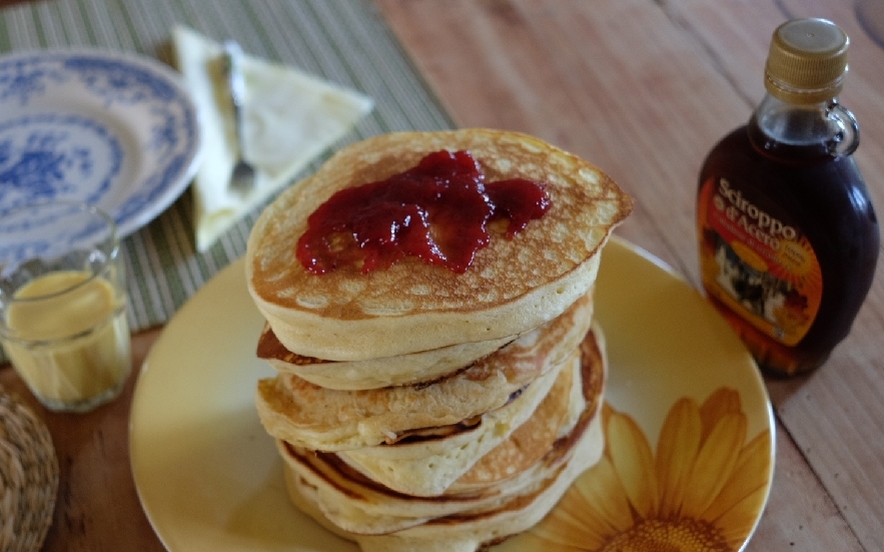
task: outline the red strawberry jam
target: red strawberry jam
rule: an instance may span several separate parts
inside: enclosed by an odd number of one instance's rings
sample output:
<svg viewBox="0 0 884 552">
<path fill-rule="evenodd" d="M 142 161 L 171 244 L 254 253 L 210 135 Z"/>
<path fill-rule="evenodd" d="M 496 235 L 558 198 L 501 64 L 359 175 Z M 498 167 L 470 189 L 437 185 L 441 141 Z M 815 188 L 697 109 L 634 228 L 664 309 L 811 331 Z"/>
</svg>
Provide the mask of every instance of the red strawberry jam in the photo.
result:
<svg viewBox="0 0 884 552">
<path fill-rule="evenodd" d="M 468 151 L 439 151 L 425 156 L 416 167 L 382 180 L 338 191 L 309 217 L 307 230 L 298 241 L 296 256 L 307 271 L 319 275 L 347 266 L 361 267 L 363 273 L 386 268 L 406 257 L 416 257 L 429 264 L 442 266 L 461 274 L 469 268 L 477 251 L 489 244 L 488 223 L 502 218 L 509 221 L 505 236 L 508 240 L 523 230 L 531 220 L 541 218 L 549 208 L 550 202 L 544 184 L 520 178 L 487 182 L 479 164 Z"/>
</svg>

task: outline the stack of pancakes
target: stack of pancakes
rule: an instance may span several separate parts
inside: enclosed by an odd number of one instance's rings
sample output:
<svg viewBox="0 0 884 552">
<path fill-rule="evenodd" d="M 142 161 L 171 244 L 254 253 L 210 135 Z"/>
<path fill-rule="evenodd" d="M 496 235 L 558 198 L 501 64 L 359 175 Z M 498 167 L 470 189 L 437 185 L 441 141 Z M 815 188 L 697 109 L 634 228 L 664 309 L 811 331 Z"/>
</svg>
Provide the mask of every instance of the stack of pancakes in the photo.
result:
<svg viewBox="0 0 884 552">
<path fill-rule="evenodd" d="M 284 458 L 287 488 L 294 503 L 329 529 L 359 543 L 363 550 L 419 550 L 474 551 L 531 527 L 551 509 L 574 479 L 598 460 L 604 447 L 598 414 L 602 401 L 606 364 L 602 331 L 593 320 L 593 289 L 602 249 L 613 228 L 631 211 L 631 199 L 593 165 L 529 136 L 499 131 L 469 129 L 449 132 L 388 134 L 360 142 L 337 153 L 318 172 L 285 192 L 263 212 L 250 235 L 246 263 L 248 289 L 267 322 L 258 344 L 258 354 L 277 369 L 278 376 L 260 381 L 255 399 L 262 422 Z M 389 267 L 367 273 L 348 265 L 321 275 L 310 274 L 295 258 L 295 245 L 308 226 L 307 218 L 337 190 L 385 179 L 416 166 L 425 155 L 442 150 L 471 152 L 490 181 L 520 178 L 542 183 L 551 203 L 548 212 L 511 238 L 492 226 L 490 243 L 476 253 L 471 266 L 462 274 L 408 256 Z"/>
</svg>

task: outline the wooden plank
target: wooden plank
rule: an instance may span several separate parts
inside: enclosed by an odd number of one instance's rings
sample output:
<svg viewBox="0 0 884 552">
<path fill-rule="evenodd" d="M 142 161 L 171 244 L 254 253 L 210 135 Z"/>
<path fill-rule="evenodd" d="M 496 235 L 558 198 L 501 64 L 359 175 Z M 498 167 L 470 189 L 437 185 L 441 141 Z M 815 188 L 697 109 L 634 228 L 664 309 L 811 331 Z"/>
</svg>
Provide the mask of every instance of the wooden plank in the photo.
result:
<svg viewBox="0 0 884 552">
<path fill-rule="evenodd" d="M 121 396 L 113 402 L 86 414 L 51 413 L 37 403 L 22 381 L 8 364 L 0 369 L 0 386 L 26 404 L 48 427 L 52 436 L 60 470 L 59 485 L 53 519 L 42 548 L 42 552 L 85 552 L 99 550 L 161 552 L 165 550 L 150 525 L 138 499 L 131 473 L 128 445 L 128 413 L 137 373 L 149 349 L 159 334 L 159 329 L 145 332 L 133 339 L 133 372 Z"/>
<path fill-rule="evenodd" d="M 851 333 L 834 352 L 828 363 L 812 376 L 800 380 L 768 382 L 779 417 L 867 551 L 882 550 L 881 517 L 884 507 L 880 481 L 884 480 L 884 405 L 879 397 L 884 396 L 883 359 L 880 336 L 884 334 L 884 256 L 879 256 L 875 283 Z M 880 215 L 884 206 L 884 120 L 880 115 L 884 105 L 884 49 L 869 35 L 858 19 L 855 2 L 824 2 L 813 0 L 713 3 L 697 0 L 686 0 L 667 4 L 671 17 L 684 21 L 718 63 L 717 67 L 746 95 L 759 97 L 763 92 L 758 68 L 763 68 L 770 35 L 781 22 L 794 17 L 823 17 L 835 21 L 851 36 L 850 68 L 840 100 L 856 114 L 861 126 L 861 145 L 856 155 Z M 755 25 L 746 25 L 746 20 L 757 21 Z"/>
<path fill-rule="evenodd" d="M 695 45 L 681 36 L 661 11 L 642 1 L 606 3 L 604 11 L 594 8 L 592 3 L 571 0 L 563 2 L 438 2 L 419 0 L 404 3 L 384 2 L 399 34 L 461 125 L 506 128 L 529 132 L 594 162 L 637 198 L 636 212 L 619 231 L 692 277 L 696 276 L 693 211 L 697 171 L 706 151 L 720 133 L 743 120 L 748 107 L 721 76 L 701 70 L 704 58 Z M 676 99 L 696 96 L 700 106 Z M 427 26 L 413 25 L 413 21 L 433 22 Z"/>
<path fill-rule="evenodd" d="M 693 213 L 696 174 L 705 152 L 727 131 L 744 122 L 763 93 L 761 77 L 771 32 L 786 16 L 773 2 L 715 2 L 708 0 L 656 3 L 639 0 L 603 3 L 562 0 L 556 2 L 488 1 L 378 0 L 388 20 L 461 125 L 507 128 L 532 133 L 595 162 L 638 199 L 636 211 L 618 232 L 652 251 L 697 282 Z M 769 511 L 762 524 L 757 549 L 786 549 L 790 543 L 803 550 L 874 549 L 880 539 L 879 517 L 884 510 L 871 482 L 884 479 L 881 400 L 880 346 L 872 334 L 882 335 L 884 292 L 880 275 L 854 332 L 835 354 L 826 368 L 803 380 L 769 383 L 774 402 L 786 425 L 778 449 L 778 474 Z M 862 82 L 871 77 L 871 53 L 857 54 L 849 82 L 863 102 L 884 106 Z M 879 144 L 865 145 L 867 167 L 884 158 Z M 845 410 L 850 403 L 863 405 L 863 413 Z"/>
<path fill-rule="evenodd" d="M 778 424 L 776 450 L 777 463 L 769 501 L 754 535 L 744 552 L 770 552 L 775 550 L 860 552 L 864 549 L 821 484 L 803 458 L 801 452 L 790 438 L 786 429 L 782 424 Z"/>
</svg>

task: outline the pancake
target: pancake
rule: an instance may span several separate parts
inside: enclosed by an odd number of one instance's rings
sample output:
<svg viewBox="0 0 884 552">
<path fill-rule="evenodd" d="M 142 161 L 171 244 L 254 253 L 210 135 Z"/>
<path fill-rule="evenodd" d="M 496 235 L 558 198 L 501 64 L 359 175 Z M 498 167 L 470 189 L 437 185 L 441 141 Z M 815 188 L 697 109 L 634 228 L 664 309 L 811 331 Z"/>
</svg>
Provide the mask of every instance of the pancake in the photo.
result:
<svg viewBox="0 0 884 552">
<path fill-rule="evenodd" d="M 269 325 L 265 324 L 258 342 L 257 356 L 265 360 L 279 372 L 291 373 L 313 384 L 330 389 L 350 390 L 373 389 L 408 384 L 423 383 L 440 378 L 489 355 L 520 336 L 513 336 L 491 341 L 460 344 L 420 353 L 360 361 L 332 361 L 301 356 L 286 349 L 278 340 Z M 592 318 L 591 307 L 585 316 Z M 592 299 L 591 291 L 585 297 Z"/>
<path fill-rule="evenodd" d="M 472 502 L 465 499 L 428 499 L 424 502 L 405 499 L 403 506 L 413 512 L 411 517 L 367 516 L 356 507 L 363 498 L 347 485 L 347 492 L 331 498 L 327 495 L 331 488 L 324 478 L 329 473 L 303 472 L 295 466 L 302 459 L 290 456 L 283 442 L 279 443 L 286 462 L 285 481 L 290 498 L 294 504 L 328 530 L 344 538 L 357 542 L 363 552 L 383 552 L 438 551 L 473 552 L 498 543 L 533 526 L 549 513 L 576 478 L 600 459 L 604 448 L 604 437 L 601 427 L 601 415 L 584 416 L 585 423 L 578 424 L 572 433 L 535 465 L 531 473 L 537 478 L 520 493 Z M 435 506 L 453 513 L 435 517 L 422 506 Z M 339 498 L 351 504 L 326 503 Z"/>
<path fill-rule="evenodd" d="M 266 323 L 258 342 L 257 356 L 265 360 L 279 372 L 290 373 L 318 386 L 332 389 L 347 390 L 373 389 L 392 386 L 427 382 L 446 375 L 472 363 L 496 351 L 520 336 L 509 336 L 494 340 L 459 344 L 428 351 L 404 355 L 357 361 L 333 361 L 302 356 L 288 350 L 278 340 L 269 325 Z"/>
<path fill-rule="evenodd" d="M 295 446 L 313 450 L 332 451 L 353 450 L 396 441 L 404 433 L 413 430 L 458 424 L 502 407 L 516 394 L 552 368 L 563 362 L 580 344 L 590 327 L 593 303 L 590 295 L 583 295 L 561 315 L 463 370 L 433 383 L 368 390 L 347 391 L 322 388 L 288 373 L 258 381 L 256 404 L 262 423 L 269 434 Z"/>
<path fill-rule="evenodd" d="M 575 387 L 581 391 L 583 407 L 576 422 L 564 418 L 556 431 L 561 435 L 539 454 L 534 451 L 525 451 L 522 471 L 515 476 L 488 478 L 481 474 L 468 480 L 481 484 L 469 492 L 425 497 L 416 497 L 390 490 L 353 469 L 334 454 L 301 451 L 281 441 L 276 442 L 285 463 L 286 484 L 292 499 L 298 506 L 332 531 L 359 542 L 364 550 L 387 550 L 383 546 L 393 546 L 390 550 L 430 549 L 432 539 L 445 544 L 439 550 L 475 550 L 479 544 L 499 540 L 529 527 L 547 513 L 575 477 L 600 459 L 604 446 L 600 415 L 606 366 L 603 340 L 597 327 L 581 345 L 582 362 Z M 505 458 L 492 452 L 487 457 L 498 460 Z M 514 458 L 508 451 L 505 457 Z"/>
<path fill-rule="evenodd" d="M 571 357 L 530 384 L 519 396 L 500 408 L 487 412 L 479 417 L 477 423 L 444 436 L 401 441 L 393 445 L 383 445 L 339 452 L 338 456 L 365 476 L 395 491 L 416 496 L 432 496 L 442 494 L 456 480 L 468 472 L 477 461 L 508 438 L 512 432 L 534 416 L 539 405 L 548 401 L 567 404 L 571 384 L 580 371 L 580 355 L 576 349 Z"/>
<path fill-rule="evenodd" d="M 417 496 L 452 495 L 487 491 L 494 485 L 505 487 L 522 484 L 533 477 L 527 472 L 553 447 L 555 442 L 570 433 L 586 409 L 596 408 L 601 402 L 604 381 L 603 336 L 597 324 L 561 371 L 539 405 L 532 409 L 522 407 L 509 418 L 501 412 L 513 406 L 508 405 L 482 417 L 482 423 L 452 436 L 425 442 L 372 447 L 337 453 L 347 464 L 371 479 L 395 491 Z M 518 400 L 525 400 L 527 392 L 540 392 L 536 381 Z"/>
<path fill-rule="evenodd" d="M 590 289 L 596 277 L 601 250 L 613 228 L 629 214 L 633 201 L 594 165 L 535 138 L 511 132 L 480 129 L 467 130 L 384 134 L 346 147 L 334 155 L 314 175 L 283 192 L 260 216 L 249 237 L 245 265 L 249 293 L 282 345 L 300 355 L 330 360 L 355 361 L 411 354 L 460 344 L 496 340 L 524 333 L 558 316 Z M 382 180 L 416 166 L 425 155 L 442 150 L 471 152 L 483 168 L 488 181 L 521 178 L 544 183 L 551 206 L 542 218 L 530 221 L 524 230 L 510 239 L 493 232 L 488 245 L 476 253 L 472 265 L 462 274 L 408 256 L 390 267 L 365 274 L 350 265 L 318 276 L 307 272 L 295 257 L 296 244 L 307 228 L 307 218 L 334 193 L 342 189 Z"/>
<path fill-rule="evenodd" d="M 404 495 L 370 496 L 371 500 L 389 498 L 388 507 L 411 514 L 394 515 L 368 514 L 362 509 L 365 489 L 371 489 L 371 484 L 354 483 L 343 464 L 317 462 L 308 467 L 295 467 L 305 458 L 294 455 L 282 442 L 277 442 L 286 462 L 285 481 L 290 498 L 296 506 L 334 533 L 359 543 L 363 551 L 388 549 L 372 547 L 372 541 L 411 546 L 394 550 L 425 550 L 415 545 L 433 540 L 451 545 L 440 550 L 454 550 L 463 537 L 474 546 L 463 550 L 475 551 L 481 543 L 497 542 L 531 527 L 544 517 L 576 478 L 600 459 L 604 448 L 604 437 L 601 427 L 601 416 L 594 416 L 584 425 L 578 426 L 561 447 L 550 451 L 549 457 L 538 462 L 532 474 L 538 478 L 512 496 L 482 495 L 475 497 L 433 497 L 421 500 Z M 327 495 L 333 488 L 330 483 L 343 486 L 346 491 L 332 496 Z M 370 537 L 396 537 L 387 541 Z"/>
<path fill-rule="evenodd" d="M 581 345 L 581 364 L 573 385 L 570 378 L 559 377 L 550 393 L 528 420 L 513 431 L 508 438 L 485 455 L 447 489 L 445 494 L 454 495 L 488 490 L 492 486 L 521 486 L 525 480 L 534 478 L 531 469 L 554 447 L 555 443 L 571 432 L 585 412 L 598 412 L 601 407 L 606 376 L 605 347 L 604 336 L 599 324 L 593 324 L 593 328 Z M 566 398 L 561 397 L 561 393 L 568 393 Z"/>
</svg>

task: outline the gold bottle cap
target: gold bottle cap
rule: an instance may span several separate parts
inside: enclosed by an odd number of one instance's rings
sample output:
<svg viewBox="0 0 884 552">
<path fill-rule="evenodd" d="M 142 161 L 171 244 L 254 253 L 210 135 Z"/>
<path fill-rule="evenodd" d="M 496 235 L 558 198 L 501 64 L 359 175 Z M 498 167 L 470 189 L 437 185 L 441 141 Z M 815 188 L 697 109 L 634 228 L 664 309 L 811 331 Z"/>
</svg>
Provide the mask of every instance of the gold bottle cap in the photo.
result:
<svg viewBox="0 0 884 552">
<path fill-rule="evenodd" d="M 821 102 L 834 97 L 841 91 L 844 76 L 847 70 L 847 53 L 850 39 L 836 24 L 824 19 L 808 18 L 791 20 L 779 26 L 773 34 L 765 72 L 765 87 L 772 96 L 787 102 L 804 104 Z"/>
</svg>

